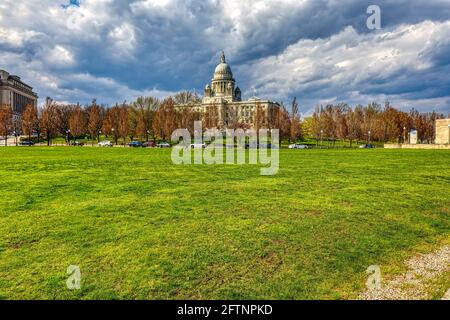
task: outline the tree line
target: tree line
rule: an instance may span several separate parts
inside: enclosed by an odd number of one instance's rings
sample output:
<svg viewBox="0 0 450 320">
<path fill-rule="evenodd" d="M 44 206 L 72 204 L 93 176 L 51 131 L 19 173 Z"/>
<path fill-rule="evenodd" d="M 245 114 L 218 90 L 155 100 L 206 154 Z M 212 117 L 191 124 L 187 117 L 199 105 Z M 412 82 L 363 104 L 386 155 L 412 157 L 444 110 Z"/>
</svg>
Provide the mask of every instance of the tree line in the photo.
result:
<svg viewBox="0 0 450 320">
<path fill-rule="evenodd" d="M 358 105 L 352 108 L 345 104 L 331 104 L 324 106 L 317 107 L 311 118 L 303 124 L 305 129 L 318 141 L 325 139 L 330 140 L 333 144 L 338 140 L 346 140 L 350 142 L 367 141 L 392 142 L 400 143 L 408 141 L 408 135 L 411 130 L 415 129 L 418 133 L 418 138 L 421 143 L 433 143 L 435 138 L 435 119 L 445 118 L 443 114 L 434 112 L 420 113 L 414 108 L 407 112 L 398 110 L 386 102 L 383 109 L 378 103 L 371 103 L 366 106 Z"/>
<path fill-rule="evenodd" d="M 94 100 L 86 106 L 65 104 L 61 104 L 48 100 L 42 108 L 37 109 L 30 105 L 25 108 L 20 125 L 14 122 L 10 106 L 0 106 L 0 136 L 6 136 L 14 130 L 30 137 L 37 135 L 38 140 L 44 138 L 49 146 L 55 137 L 65 137 L 67 142 L 78 137 L 89 136 L 93 144 L 95 140 L 100 141 L 100 135 L 112 138 L 115 142 L 125 144 L 127 139 L 154 140 L 168 140 L 176 128 L 187 128 L 192 134 L 194 130 L 194 121 L 202 121 L 203 129 L 218 127 L 221 119 L 218 108 L 213 105 L 207 107 L 204 113 L 197 112 L 193 106 L 200 102 L 199 96 L 190 92 L 182 92 L 162 100 L 152 97 L 140 97 L 130 103 L 124 102 L 108 108 Z M 414 109 L 409 112 L 399 111 L 387 102 L 383 108 L 374 102 L 366 106 L 359 105 L 353 108 L 345 104 L 318 106 L 311 117 L 301 118 L 296 98 L 294 98 L 289 109 L 282 104 L 268 110 L 256 102 L 252 120 L 255 131 L 261 128 L 279 129 L 280 139 L 294 142 L 310 137 L 317 142 L 327 140 L 334 144 L 337 140 L 348 141 L 352 144 L 361 141 L 404 142 L 410 129 L 417 129 L 420 142 L 433 143 L 435 136 L 435 120 L 445 116 L 434 112 L 420 113 Z M 251 126 L 240 121 L 237 109 L 231 108 L 228 112 L 225 126 L 232 129 L 247 129 Z M 181 108 L 174 108 L 180 104 L 186 105 Z"/>
</svg>

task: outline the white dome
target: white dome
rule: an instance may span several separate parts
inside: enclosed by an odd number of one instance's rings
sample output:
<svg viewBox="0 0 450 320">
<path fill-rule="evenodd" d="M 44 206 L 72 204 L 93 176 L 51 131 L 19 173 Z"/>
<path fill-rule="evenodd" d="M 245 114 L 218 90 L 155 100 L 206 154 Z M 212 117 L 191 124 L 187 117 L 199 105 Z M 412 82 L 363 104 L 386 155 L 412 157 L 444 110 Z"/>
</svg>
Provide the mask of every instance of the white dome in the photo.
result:
<svg viewBox="0 0 450 320">
<path fill-rule="evenodd" d="M 215 69 L 214 74 L 213 80 L 231 80 L 233 79 L 233 75 L 231 69 L 225 60 L 225 56 L 223 52 L 222 51 L 221 58 L 221 63 L 218 64 Z"/>
</svg>

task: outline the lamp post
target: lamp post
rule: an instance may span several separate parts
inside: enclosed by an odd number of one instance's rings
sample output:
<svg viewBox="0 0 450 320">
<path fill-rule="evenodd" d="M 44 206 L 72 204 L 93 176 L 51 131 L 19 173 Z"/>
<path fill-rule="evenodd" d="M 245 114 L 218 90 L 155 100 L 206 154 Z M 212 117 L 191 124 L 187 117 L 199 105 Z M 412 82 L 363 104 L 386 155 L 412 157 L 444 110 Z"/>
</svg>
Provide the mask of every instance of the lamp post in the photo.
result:
<svg viewBox="0 0 450 320">
<path fill-rule="evenodd" d="M 113 127 L 111 130 L 113 134 L 115 142 L 116 146 L 117 144 L 117 138 L 115 133 L 115 129 Z"/>
<path fill-rule="evenodd" d="M 71 132 L 69 128 L 66 132 L 66 139 L 67 143 L 65 144 L 70 145 L 70 132 Z"/>
<path fill-rule="evenodd" d="M 15 145 L 17 146 L 18 145 L 17 140 L 17 132 L 15 131 L 14 130 L 13 134 L 15 138 Z"/>
<path fill-rule="evenodd" d="M 368 134 L 368 143 L 370 146 L 371 142 L 371 132 L 369 129 Z"/>
<path fill-rule="evenodd" d="M 320 135 L 321 141 L 321 146 L 323 146 L 323 130 L 320 130 L 321 136 Z"/>
<path fill-rule="evenodd" d="M 406 126 L 404 126 L 403 129 L 403 142 L 405 145 L 406 139 Z"/>
</svg>

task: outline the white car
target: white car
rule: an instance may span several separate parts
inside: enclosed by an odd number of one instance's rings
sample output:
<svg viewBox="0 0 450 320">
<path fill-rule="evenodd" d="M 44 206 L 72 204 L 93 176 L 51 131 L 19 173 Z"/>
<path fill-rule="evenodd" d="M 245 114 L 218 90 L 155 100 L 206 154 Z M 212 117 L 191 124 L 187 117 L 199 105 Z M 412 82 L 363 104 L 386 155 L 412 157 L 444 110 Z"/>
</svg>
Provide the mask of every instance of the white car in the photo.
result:
<svg viewBox="0 0 450 320">
<path fill-rule="evenodd" d="M 110 141 L 102 141 L 98 143 L 98 146 L 103 147 L 113 147 L 113 143 Z"/>
<path fill-rule="evenodd" d="M 160 148 L 169 148 L 172 146 L 168 143 L 165 142 L 157 144 L 157 147 Z"/>
<path fill-rule="evenodd" d="M 287 147 L 290 149 L 308 149 L 308 146 L 306 145 L 294 144 L 292 144 Z"/>
<path fill-rule="evenodd" d="M 204 143 L 196 143 L 198 144 L 193 143 L 195 144 L 190 144 L 190 148 L 194 149 L 195 148 L 206 148 L 206 144 Z"/>
</svg>

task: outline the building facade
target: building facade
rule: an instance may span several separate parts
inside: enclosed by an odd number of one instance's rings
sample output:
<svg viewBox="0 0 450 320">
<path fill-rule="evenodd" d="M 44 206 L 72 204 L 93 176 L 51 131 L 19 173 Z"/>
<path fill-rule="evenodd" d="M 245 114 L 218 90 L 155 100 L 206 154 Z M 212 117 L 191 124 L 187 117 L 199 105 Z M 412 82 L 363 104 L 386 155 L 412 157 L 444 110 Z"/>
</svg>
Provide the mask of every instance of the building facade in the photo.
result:
<svg viewBox="0 0 450 320">
<path fill-rule="evenodd" d="M 257 108 L 260 113 L 264 123 L 268 123 L 270 115 L 274 109 L 281 107 L 278 103 L 253 97 L 247 100 L 242 100 L 242 94 L 240 89 L 237 85 L 230 67 L 226 62 L 223 51 L 220 58 L 220 62 L 216 67 L 211 82 L 206 85 L 204 89 L 204 94 L 201 103 L 178 105 L 176 107 L 178 111 L 184 108 L 192 108 L 192 110 L 203 114 L 211 107 L 217 108 L 218 127 L 224 127 L 239 124 L 245 127 L 253 127 L 255 119 Z"/>
<path fill-rule="evenodd" d="M 436 120 L 436 124 L 435 127 L 436 133 L 435 144 L 450 144 L 450 118 L 448 119 L 440 119 Z"/>
<path fill-rule="evenodd" d="M 21 121 L 22 115 L 27 105 L 31 105 L 37 108 L 37 101 L 38 97 L 36 93 L 33 92 L 33 88 L 21 81 L 20 77 L 13 75 L 11 75 L 7 72 L 3 70 L 0 70 L 0 105 L 8 105 L 12 107 L 13 112 L 14 122 L 16 123 Z"/>
</svg>

